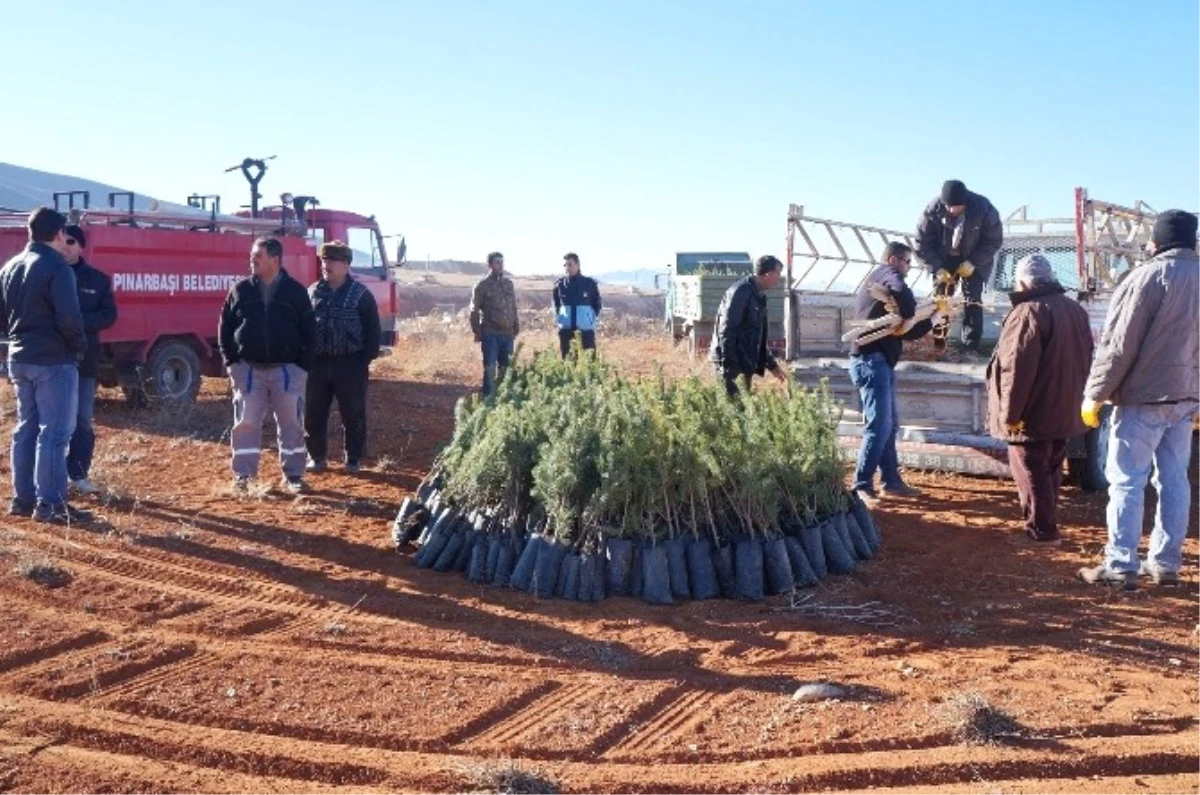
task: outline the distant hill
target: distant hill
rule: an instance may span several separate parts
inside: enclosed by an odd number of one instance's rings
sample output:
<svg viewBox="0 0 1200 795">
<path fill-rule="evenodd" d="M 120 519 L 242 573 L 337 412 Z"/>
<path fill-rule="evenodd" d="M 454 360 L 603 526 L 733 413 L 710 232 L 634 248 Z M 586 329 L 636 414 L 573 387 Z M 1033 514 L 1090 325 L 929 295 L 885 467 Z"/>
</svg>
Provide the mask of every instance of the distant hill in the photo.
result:
<svg viewBox="0 0 1200 795">
<path fill-rule="evenodd" d="M 655 281 L 656 276 L 665 273 L 665 269 L 661 270 L 643 268 L 639 269 L 609 271 L 590 274 L 599 281 L 607 284 L 631 286 L 643 289 L 652 290 L 656 288 Z M 666 288 L 665 282 L 661 286 L 661 290 Z"/>
<path fill-rule="evenodd" d="M 454 260 L 432 260 L 427 262 L 423 260 L 410 260 L 405 263 L 404 268 L 414 272 L 427 271 L 437 273 L 457 273 L 471 275 L 485 275 L 488 270 L 486 263 Z"/>
<path fill-rule="evenodd" d="M 109 206 L 109 193 L 126 191 L 121 187 L 72 176 L 38 170 L 0 162 L 0 209 L 24 212 L 39 206 L 54 207 L 54 192 L 89 191 L 89 205 L 93 208 L 104 208 Z M 208 214 L 182 204 L 157 200 L 153 197 L 135 194 L 135 210 L 148 210 L 155 205 L 159 211 L 208 217 Z M 82 206 L 78 197 L 76 206 Z M 67 210 L 65 202 L 61 209 Z M 128 206 L 121 203 L 122 208 Z"/>
</svg>

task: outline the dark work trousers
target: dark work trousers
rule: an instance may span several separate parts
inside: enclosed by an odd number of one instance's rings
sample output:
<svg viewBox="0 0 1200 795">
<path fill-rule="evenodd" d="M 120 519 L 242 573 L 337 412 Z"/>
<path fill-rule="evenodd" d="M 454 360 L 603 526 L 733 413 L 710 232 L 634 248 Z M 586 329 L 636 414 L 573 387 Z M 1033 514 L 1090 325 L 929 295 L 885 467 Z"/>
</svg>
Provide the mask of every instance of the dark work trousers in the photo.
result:
<svg viewBox="0 0 1200 795">
<path fill-rule="evenodd" d="M 974 351 L 978 351 L 981 343 L 983 328 L 983 313 L 982 306 L 983 278 L 976 272 L 970 277 L 961 280 L 965 302 L 963 310 L 962 333 L 962 342 L 965 347 Z M 935 291 L 937 295 L 952 296 L 955 292 L 957 281 L 949 284 L 938 284 Z"/>
<path fill-rule="evenodd" d="M 570 349 L 570 344 L 574 336 L 575 332 L 568 330 L 559 330 L 560 351 L 563 358 L 566 358 Z M 581 342 L 583 350 L 595 350 L 596 347 L 595 330 L 581 330 L 579 333 L 581 337 Z"/>
<path fill-rule="evenodd" d="M 1063 478 L 1063 465 L 1066 453 L 1066 439 L 1058 439 L 1021 443 L 1009 443 L 1008 450 L 1010 468 L 1017 487 L 1019 500 L 1027 534 L 1038 540 L 1051 540 L 1058 537 L 1056 518 L 1057 501 Z"/>
<path fill-rule="evenodd" d="M 327 453 L 328 418 L 335 397 L 344 428 L 344 442 L 345 458 L 348 463 L 360 463 L 365 451 L 366 435 L 366 397 L 369 378 L 369 363 L 358 356 L 317 358 L 308 377 L 305 420 L 305 441 L 309 457 L 315 461 L 325 461 Z"/>
</svg>

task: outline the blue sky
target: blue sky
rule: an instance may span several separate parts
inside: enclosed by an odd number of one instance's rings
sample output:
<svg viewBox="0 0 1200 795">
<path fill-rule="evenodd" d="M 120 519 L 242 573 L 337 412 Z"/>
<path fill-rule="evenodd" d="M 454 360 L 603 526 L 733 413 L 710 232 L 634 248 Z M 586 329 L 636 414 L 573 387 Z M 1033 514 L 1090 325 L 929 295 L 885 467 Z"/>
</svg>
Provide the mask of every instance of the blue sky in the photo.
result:
<svg viewBox="0 0 1200 795">
<path fill-rule="evenodd" d="M 1111 202 L 1146 201 L 1158 209 L 1200 207 L 1200 14 L 1196 0 L 1160 0 L 1138 11 L 1126 2 L 811 2 L 600 1 L 252 3 L 133 2 L 15 6 L 5 11 L 6 119 L 0 127 L 0 161 L 98 179 L 177 202 L 193 191 L 224 194 L 226 208 L 246 201 L 243 179 L 221 171 L 246 156 L 278 155 L 262 187 L 269 198 L 285 190 L 316 195 L 326 206 L 377 214 L 386 231 L 406 234 L 411 258 L 481 259 L 491 249 L 503 250 L 513 271 L 556 272 L 567 250 L 579 251 L 586 271 L 663 266 L 677 250 L 736 250 L 783 255 L 787 205 L 801 203 L 813 215 L 908 230 L 945 178 L 959 177 L 1007 213 L 1024 203 L 1041 216 L 1067 216 L 1076 184 Z"/>
</svg>

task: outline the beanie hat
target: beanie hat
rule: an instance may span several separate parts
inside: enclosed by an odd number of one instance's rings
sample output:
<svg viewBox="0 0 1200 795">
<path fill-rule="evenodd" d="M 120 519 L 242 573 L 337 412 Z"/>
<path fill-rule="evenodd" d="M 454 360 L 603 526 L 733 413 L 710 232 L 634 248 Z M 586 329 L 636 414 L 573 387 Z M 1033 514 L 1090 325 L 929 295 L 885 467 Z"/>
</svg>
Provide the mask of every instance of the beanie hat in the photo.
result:
<svg viewBox="0 0 1200 795">
<path fill-rule="evenodd" d="M 64 229 L 64 234 L 68 237 L 75 239 L 80 245 L 82 247 L 86 248 L 86 236 L 81 227 L 77 225 L 67 225 Z"/>
<path fill-rule="evenodd" d="M 1017 264 L 1014 278 L 1017 283 L 1023 282 L 1030 286 L 1054 283 L 1058 281 L 1047 258 L 1040 254 L 1032 254 L 1021 259 Z"/>
<path fill-rule="evenodd" d="M 328 243 L 324 243 L 320 248 L 319 257 L 323 260 L 339 261 L 349 264 L 352 262 L 352 249 L 340 241 L 336 240 Z"/>
<path fill-rule="evenodd" d="M 1197 216 L 1187 212 L 1173 209 L 1162 212 L 1158 215 L 1153 227 L 1151 239 L 1158 251 L 1180 248 L 1195 249 L 1197 244 Z"/>
<path fill-rule="evenodd" d="M 941 200 L 944 205 L 949 206 L 961 206 L 967 204 L 968 194 L 966 186 L 961 180 L 948 180 L 943 184 L 941 192 Z"/>
</svg>

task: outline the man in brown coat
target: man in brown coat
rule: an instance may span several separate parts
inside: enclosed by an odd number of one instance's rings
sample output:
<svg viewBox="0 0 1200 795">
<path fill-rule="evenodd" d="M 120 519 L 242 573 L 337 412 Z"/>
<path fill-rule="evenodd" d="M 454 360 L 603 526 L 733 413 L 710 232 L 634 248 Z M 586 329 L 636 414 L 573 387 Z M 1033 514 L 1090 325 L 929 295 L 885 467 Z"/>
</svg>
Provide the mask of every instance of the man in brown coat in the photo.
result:
<svg viewBox="0 0 1200 795">
<path fill-rule="evenodd" d="M 1008 442 L 1009 461 L 1025 521 L 1025 534 L 1017 540 L 1036 546 L 1060 544 L 1056 515 L 1057 496 L 1061 485 L 1067 439 L 1085 432 L 1079 412 L 1094 347 L 1087 313 L 1078 303 L 1066 297 L 1046 258 L 1037 253 L 1019 261 L 1016 271 L 1016 291 L 1010 295 L 1014 309 L 1006 316 L 997 346 L 987 369 L 989 433 Z"/>
<path fill-rule="evenodd" d="M 481 345 L 483 361 L 483 375 L 482 393 L 485 398 L 493 393 L 497 379 L 502 377 L 508 366 L 513 352 L 515 337 L 519 332 L 519 325 L 514 284 L 505 274 L 503 253 L 491 252 L 487 259 L 489 274 L 476 284 L 472 292 L 470 308 L 470 321 L 475 340 Z"/>
</svg>

